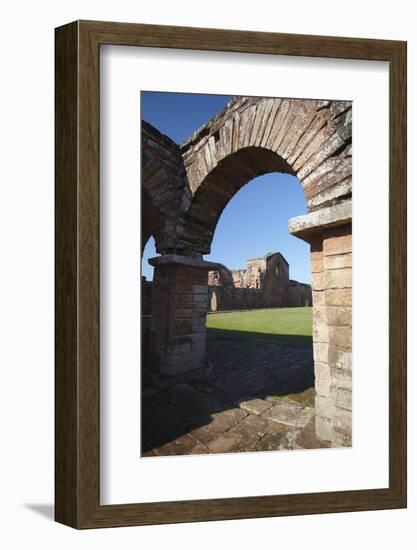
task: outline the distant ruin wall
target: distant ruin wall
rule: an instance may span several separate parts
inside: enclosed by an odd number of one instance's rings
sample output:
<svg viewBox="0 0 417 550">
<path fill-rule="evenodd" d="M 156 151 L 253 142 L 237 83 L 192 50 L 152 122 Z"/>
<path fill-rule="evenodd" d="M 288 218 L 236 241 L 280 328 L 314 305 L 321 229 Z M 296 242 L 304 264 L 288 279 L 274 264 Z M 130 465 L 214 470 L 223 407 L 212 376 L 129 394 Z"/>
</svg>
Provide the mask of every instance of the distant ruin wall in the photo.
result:
<svg viewBox="0 0 417 550">
<path fill-rule="evenodd" d="M 239 288 L 216 286 L 209 286 L 208 311 L 245 310 L 250 309 L 254 309 L 263 307 L 262 302 L 262 291 L 258 289 L 246 288 Z"/>
<path fill-rule="evenodd" d="M 311 286 L 306 284 L 299 283 L 295 281 L 290 281 L 288 288 L 288 307 L 307 307 L 312 306 L 312 293 Z"/>
<path fill-rule="evenodd" d="M 246 269 L 230 270 L 220 264 L 217 270 L 209 272 L 208 281 L 209 286 L 208 305 L 208 311 L 242 310 L 275 307 L 304 307 L 312 305 L 312 297 L 311 286 L 306 284 L 295 281 L 289 279 L 289 264 L 280 252 L 266 254 L 266 256 L 247 260 L 247 265 Z"/>
</svg>

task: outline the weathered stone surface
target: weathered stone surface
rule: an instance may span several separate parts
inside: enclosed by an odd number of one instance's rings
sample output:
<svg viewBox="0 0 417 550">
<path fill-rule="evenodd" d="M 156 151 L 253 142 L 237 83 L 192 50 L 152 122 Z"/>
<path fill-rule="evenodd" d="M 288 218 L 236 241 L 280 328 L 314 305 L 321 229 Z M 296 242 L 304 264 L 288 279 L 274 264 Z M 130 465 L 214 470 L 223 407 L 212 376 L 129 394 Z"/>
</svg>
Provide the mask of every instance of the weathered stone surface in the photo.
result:
<svg viewBox="0 0 417 550">
<path fill-rule="evenodd" d="M 271 421 L 290 426 L 297 427 L 304 427 L 311 418 L 314 412 L 313 409 L 307 408 L 303 408 L 300 404 L 296 403 L 282 401 L 267 411 L 264 416 L 266 416 Z"/>
<path fill-rule="evenodd" d="M 290 233 L 301 238 L 310 237 L 319 231 L 321 232 L 324 228 L 337 227 L 335 226 L 345 225 L 351 221 L 352 215 L 352 204 L 350 199 L 340 204 L 312 212 L 308 214 L 290 219 L 288 225 Z M 346 250 L 346 244 L 338 245 L 328 238 L 327 250 L 325 253 L 330 254 L 329 250 L 334 250 L 333 253 L 338 254 L 351 251 L 351 242 L 350 249 Z M 345 240 L 348 238 L 345 236 Z"/>
<path fill-rule="evenodd" d="M 342 269 L 336 269 L 325 272 L 325 289 L 331 289 L 336 288 L 341 289 L 348 288 L 352 288 L 352 272 L 351 268 L 346 268 Z"/>
<path fill-rule="evenodd" d="M 341 307 L 335 306 L 333 307 L 327 307 L 327 320 L 328 326 L 347 326 L 352 327 L 352 307 Z"/>
<path fill-rule="evenodd" d="M 276 432 L 276 424 L 268 420 L 265 415 L 259 416 L 255 414 L 251 414 L 228 430 L 226 434 L 228 438 L 233 438 L 239 445 L 241 449 L 247 446 L 252 446 L 252 444 L 256 444 L 267 432 Z"/>
<path fill-rule="evenodd" d="M 322 272 L 323 268 L 323 261 L 321 257 L 319 258 L 313 258 L 312 256 L 310 264 L 311 272 L 314 273 Z"/>
<path fill-rule="evenodd" d="M 329 344 L 325 343 L 318 342 L 314 342 L 313 346 L 314 354 L 314 358 L 315 362 L 326 363 L 327 363 L 328 358 L 328 354 Z"/>
<path fill-rule="evenodd" d="M 239 405 L 242 409 L 250 413 L 253 413 L 259 415 L 263 413 L 272 407 L 272 403 L 261 399 L 252 399 L 252 400 L 241 402 Z"/>
<path fill-rule="evenodd" d="M 207 445 L 209 452 L 214 453 L 224 453 L 232 450 L 236 443 L 232 438 L 223 435 L 219 435 L 217 438 L 212 441 Z"/>
<path fill-rule="evenodd" d="M 315 405 L 316 413 L 318 416 L 331 419 L 333 416 L 333 410 L 334 406 L 332 398 L 333 397 L 316 396 L 316 401 Z"/>
<path fill-rule="evenodd" d="M 315 291 L 313 288 L 313 294 L 312 292 L 313 298 L 313 307 L 326 305 L 326 298 L 325 291 Z"/>
<path fill-rule="evenodd" d="M 316 305 L 314 310 L 313 325 L 313 339 L 316 344 L 321 343 L 329 343 L 329 326 L 327 316 L 327 307 L 321 306 Z"/>
<path fill-rule="evenodd" d="M 352 239 L 351 234 L 347 235 L 344 235 L 332 237 L 324 240 L 323 245 L 323 251 L 325 256 L 330 255 L 338 255 L 352 252 Z"/>
<path fill-rule="evenodd" d="M 352 192 L 352 181 L 351 177 L 349 177 L 320 192 L 313 196 L 313 198 L 309 199 L 307 203 L 310 210 L 315 210 L 320 207 L 324 207 L 333 202 L 338 198 L 343 199 L 350 196 Z"/>
<path fill-rule="evenodd" d="M 331 342 L 331 345 L 340 349 L 341 348 L 347 350 L 352 350 L 352 331 L 350 326 L 329 326 L 329 342 Z"/>
<path fill-rule="evenodd" d="M 344 349 L 336 346 L 334 342 L 328 347 L 328 362 L 330 367 L 344 370 L 349 371 L 351 370 L 352 354 L 351 349 Z"/>
<path fill-rule="evenodd" d="M 315 362 L 315 388 L 317 396 L 326 397 L 330 397 L 331 393 L 331 373 L 329 365 L 327 363 Z"/>
<path fill-rule="evenodd" d="M 336 407 L 339 407 L 348 410 L 352 411 L 352 394 L 351 389 L 349 389 L 337 388 L 335 392 L 335 403 Z"/>
<path fill-rule="evenodd" d="M 315 291 L 321 291 L 326 289 L 327 288 L 326 273 L 324 272 L 317 272 L 312 274 L 312 289 Z"/>
<path fill-rule="evenodd" d="M 332 434 L 331 446 L 334 447 L 351 447 L 352 445 L 352 438 L 351 434 L 346 434 L 339 432 L 335 429 Z"/>
<path fill-rule="evenodd" d="M 169 456 L 175 454 L 201 454 L 292 449 L 301 447 L 296 440 L 307 421 L 314 416 L 314 398 L 312 352 L 305 346 L 278 346 L 272 343 L 260 346 L 257 341 L 210 340 L 209 358 L 213 368 L 213 375 L 204 382 L 190 380 L 186 382 L 165 381 L 161 386 L 162 390 L 146 385 L 142 396 L 143 426 L 142 448 L 144 456 Z M 268 411 L 277 406 L 300 415 L 289 424 L 270 420 L 267 416 Z M 253 409 L 257 412 L 250 412 L 239 407 L 244 403 Z M 280 364 L 276 362 L 277 349 L 280 353 Z M 311 440 L 309 448 L 317 448 Z M 242 399 L 243 394 L 249 397 Z"/>
<path fill-rule="evenodd" d="M 189 435 L 198 442 L 201 443 L 207 444 L 215 439 L 226 431 L 232 426 L 243 419 L 248 413 L 238 409 L 233 409 L 228 411 L 224 411 L 222 414 L 218 413 L 214 413 L 212 416 L 212 421 L 208 424 L 204 425 L 189 432 Z"/>
<path fill-rule="evenodd" d="M 333 422 L 336 431 L 349 437 L 351 437 L 352 429 L 352 412 L 341 408 L 335 408 L 335 414 Z"/>
<path fill-rule="evenodd" d="M 286 440 L 285 436 L 286 434 L 284 426 L 282 424 L 281 428 L 274 432 L 266 434 L 262 439 L 258 442 L 256 447 L 258 451 L 269 451 L 280 450 L 285 447 Z"/>
<path fill-rule="evenodd" d="M 331 289 L 325 290 L 325 304 L 329 306 L 342 306 L 351 307 L 352 303 L 352 290 L 347 288 L 345 289 Z"/>
<path fill-rule="evenodd" d="M 298 435 L 295 444 L 295 448 L 302 449 L 311 449 L 326 448 L 330 447 L 330 442 L 319 438 L 316 433 L 316 419 L 314 415 L 305 427 Z"/>
<path fill-rule="evenodd" d="M 350 369 L 336 368 L 331 368 L 331 376 L 333 385 L 337 388 L 352 390 L 352 373 Z"/>
<path fill-rule="evenodd" d="M 340 269 L 352 267 L 352 254 L 350 253 L 343 254 L 329 255 L 324 256 L 323 265 L 323 269 L 327 270 Z"/>
<path fill-rule="evenodd" d="M 333 433 L 333 427 L 331 419 L 325 417 L 319 416 L 316 411 L 315 424 L 316 434 L 319 438 L 325 441 L 331 441 Z"/>
<path fill-rule="evenodd" d="M 156 449 L 154 449 L 150 452 L 157 456 L 178 455 L 191 454 L 192 450 L 196 444 L 195 440 L 187 434 L 184 434 L 170 442 L 163 445 Z M 146 454 L 146 456 L 152 456 L 152 454 Z"/>
</svg>

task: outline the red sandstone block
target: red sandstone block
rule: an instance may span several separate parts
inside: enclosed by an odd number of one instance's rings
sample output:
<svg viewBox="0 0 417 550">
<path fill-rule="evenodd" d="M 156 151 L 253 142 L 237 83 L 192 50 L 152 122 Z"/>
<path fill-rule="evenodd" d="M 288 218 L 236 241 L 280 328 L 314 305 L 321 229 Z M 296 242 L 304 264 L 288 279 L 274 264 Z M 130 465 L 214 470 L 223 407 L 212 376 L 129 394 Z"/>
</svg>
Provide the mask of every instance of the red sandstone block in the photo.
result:
<svg viewBox="0 0 417 550">
<path fill-rule="evenodd" d="M 327 307 L 327 319 L 328 325 L 333 326 L 347 326 L 352 327 L 352 307 L 335 306 L 333 307 Z"/>
<path fill-rule="evenodd" d="M 326 305 L 331 306 L 343 306 L 352 307 L 352 289 L 329 289 L 325 291 L 325 299 Z"/>
<path fill-rule="evenodd" d="M 327 289 L 326 288 L 326 286 L 325 273 L 321 272 L 317 273 L 313 273 L 312 276 L 312 287 L 313 291 L 318 291 Z"/>
<path fill-rule="evenodd" d="M 343 235 L 341 236 L 331 237 L 323 240 L 323 251 L 325 256 L 330 255 L 336 255 L 352 252 L 352 235 Z"/>
<path fill-rule="evenodd" d="M 313 299 L 313 303 L 314 307 L 319 306 L 325 305 L 326 302 L 325 297 L 325 291 L 314 291 L 314 289 L 312 293 Z"/>
<path fill-rule="evenodd" d="M 337 289 L 352 288 L 352 272 L 351 268 L 343 268 L 345 269 L 330 270 L 325 272 L 324 278 L 324 282 L 326 289 Z"/>
<path fill-rule="evenodd" d="M 323 263 L 322 258 L 311 258 L 310 264 L 311 268 L 311 272 L 314 273 L 322 272 L 323 270 Z"/>
<path fill-rule="evenodd" d="M 352 331 L 350 327 L 344 326 L 329 326 L 329 341 L 330 345 L 340 348 L 351 350 L 352 344 Z"/>
<path fill-rule="evenodd" d="M 346 253 L 344 254 L 340 254 L 330 255 L 324 256 L 323 265 L 324 270 L 340 269 L 350 267 L 352 267 L 352 253 Z"/>
</svg>

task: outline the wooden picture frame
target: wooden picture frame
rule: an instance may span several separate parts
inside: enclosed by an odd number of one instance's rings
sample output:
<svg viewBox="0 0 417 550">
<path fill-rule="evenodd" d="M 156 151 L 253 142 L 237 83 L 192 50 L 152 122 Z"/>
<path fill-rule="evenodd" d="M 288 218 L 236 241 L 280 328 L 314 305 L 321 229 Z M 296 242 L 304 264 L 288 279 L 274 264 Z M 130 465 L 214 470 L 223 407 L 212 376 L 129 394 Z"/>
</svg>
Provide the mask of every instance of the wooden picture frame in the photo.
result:
<svg viewBox="0 0 417 550">
<path fill-rule="evenodd" d="M 277 516 L 402 508 L 406 507 L 406 42 L 394 41 L 268 33 L 87 21 L 77 21 L 56 29 L 56 321 L 55 481 L 56 485 L 55 520 L 75 528 L 92 528 Z M 389 216 L 389 488 L 316 493 L 114 505 L 101 505 L 99 496 L 100 478 L 99 455 L 100 436 L 99 307 L 99 47 L 108 44 L 149 47 L 382 61 L 389 62 L 390 109 Z"/>
</svg>

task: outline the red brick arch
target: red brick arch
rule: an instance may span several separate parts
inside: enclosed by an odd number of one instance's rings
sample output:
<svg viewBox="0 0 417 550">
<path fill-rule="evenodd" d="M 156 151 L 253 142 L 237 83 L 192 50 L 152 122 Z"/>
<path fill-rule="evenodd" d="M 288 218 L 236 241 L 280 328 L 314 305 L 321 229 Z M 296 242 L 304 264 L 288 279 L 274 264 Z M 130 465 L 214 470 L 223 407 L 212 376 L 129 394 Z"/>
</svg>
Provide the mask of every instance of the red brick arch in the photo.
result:
<svg viewBox="0 0 417 550">
<path fill-rule="evenodd" d="M 352 110 L 350 102 L 338 102 L 291 99 L 255 98 L 238 98 L 231 101 L 224 110 L 183 144 L 181 148 L 192 198 L 188 209 L 183 214 L 184 226 L 181 245 L 203 254 L 208 254 L 216 225 L 222 211 L 233 195 L 247 182 L 257 176 L 271 172 L 289 173 L 297 176 L 303 188 L 308 208 L 310 212 L 341 202 L 351 197 L 351 132 Z"/>
<path fill-rule="evenodd" d="M 154 236 L 157 251 L 163 253 L 175 249 L 177 245 L 177 230 L 181 208 L 188 207 L 191 196 L 187 183 L 185 170 L 179 146 L 148 123 L 142 122 L 141 172 L 142 210 L 142 249 L 150 235 Z"/>
</svg>

